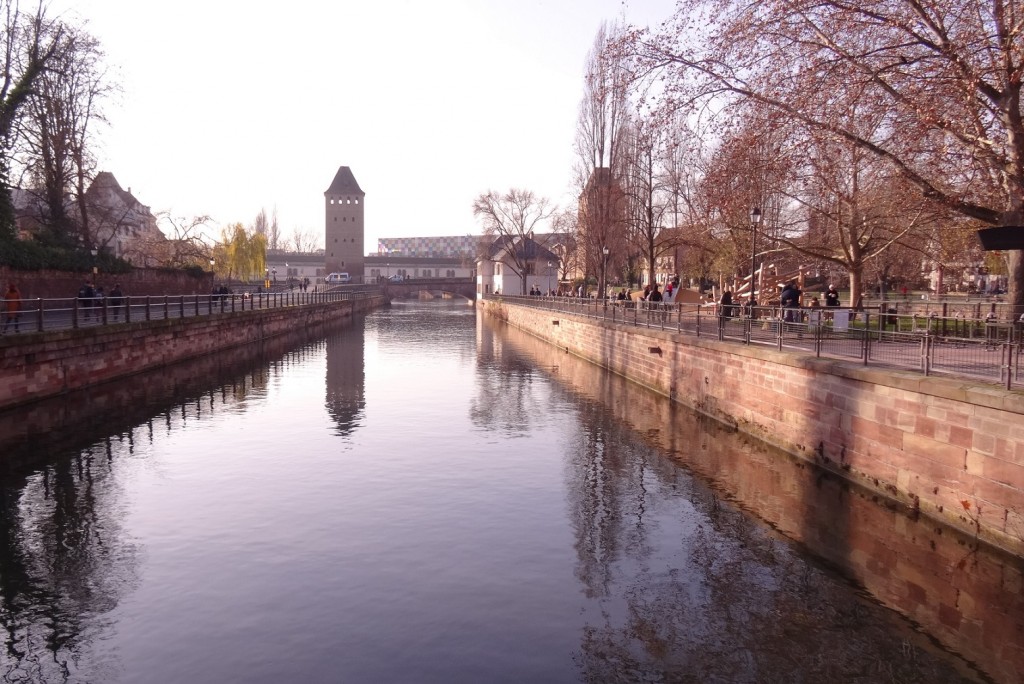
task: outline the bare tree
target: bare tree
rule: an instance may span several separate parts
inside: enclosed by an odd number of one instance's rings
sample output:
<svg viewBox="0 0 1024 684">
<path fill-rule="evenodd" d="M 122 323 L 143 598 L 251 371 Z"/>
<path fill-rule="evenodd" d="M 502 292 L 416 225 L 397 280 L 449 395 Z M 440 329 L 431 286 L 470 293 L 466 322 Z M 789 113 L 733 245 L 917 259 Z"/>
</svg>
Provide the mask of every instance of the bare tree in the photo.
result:
<svg viewBox="0 0 1024 684">
<path fill-rule="evenodd" d="M 272 212 L 267 232 L 268 249 L 277 251 L 279 248 L 279 243 L 281 240 L 281 235 L 276 206 L 275 207 Z"/>
<path fill-rule="evenodd" d="M 520 277 L 522 294 L 527 294 L 527 277 L 537 257 L 535 248 L 530 247 L 535 230 L 551 217 L 552 211 L 546 198 L 539 198 L 531 191 L 520 189 L 512 189 L 503 194 L 491 191 L 481 194 L 473 203 L 473 215 L 481 220 L 485 233 L 500 242 L 510 261 L 509 265 Z"/>
<path fill-rule="evenodd" d="M 597 33 L 592 51 L 587 58 L 583 97 L 580 104 L 575 145 L 577 156 L 575 183 L 579 193 L 579 218 L 578 247 L 581 251 L 584 282 L 590 273 L 601 274 L 599 288 L 604 293 L 607 261 L 606 249 L 610 254 L 614 247 L 623 243 L 626 226 L 625 216 L 626 204 L 621 184 L 621 154 L 622 130 L 628 119 L 628 74 L 620 57 L 606 49 L 612 38 L 612 29 L 603 24 Z M 615 249 L 617 256 L 624 250 Z"/>
<path fill-rule="evenodd" d="M 59 244 L 83 244 L 90 247 L 97 246 L 93 227 L 90 221 L 89 204 L 83 201 L 88 185 L 96 172 L 92 141 L 95 125 L 104 121 L 100 108 L 101 103 L 115 88 L 108 80 L 102 62 L 103 54 L 96 39 L 81 29 L 58 27 L 57 49 L 47 68 L 37 82 L 21 127 L 21 135 L 24 142 L 24 163 L 40 189 L 46 210 L 45 221 L 50 239 Z"/>
<path fill-rule="evenodd" d="M 732 102 L 755 101 L 805 125 L 837 136 L 890 165 L 928 198 L 970 219 L 989 224 L 1024 225 L 1024 119 L 1020 97 L 1024 81 L 1024 5 L 1006 0 L 979 0 L 970 3 L 905 0 L 769 0 L 753 4 L 736 0 L 682 0 L 673 18 L 656 31 L 634 30 L 618 45 L 633 58 L 637 78 L 660 78 L 663 105 L 670 110 L 688 109 L 713 100 L 724 108 Z M 1024 311 L 1024 252 L 1016 250 L 1009 255 L 1011 302 Z M 883 121 L 883 125 L 857 128 L 858 117 L 846 116 L 855 107 L 861 113 Z"/>
<path fill-rule="evenodd" d="M 253 234 L 260 235 L 266 237 L 268 233 L 269 220 L 265 209 L 261 208 L 254 220 L 251 229 Z"/>
<path fill-rule="evenodd" d="M 658 259 L 674 251 L 681 241 L 682 237 L 680 232 L 665 224 L 665 218 L 673 204 L 673 195 L 668 184 L 672 180 L 664 164 L 671 151 L 668 141 L 670 132 L 638 114 L 633 119 L 634 124 L 624 137 L 623 168 L 624 187 L 627 199 L 628 240 L 645 258 L 649 284 L 655 282 Z"/>
<path fill-rule="evenodd" d="M 58 50 L 62 33 L 60 26 L 46 17 L 44 5 L 41 1 L 35 13 L 31 15 L 21 12 L 17 0 L 0 0 L 0 10 L 4 23 L 0 35 L 0 48 L 3 60 L 0 78 L 0 237 L 12 238 L 14 234 L 14 211 L 10 193 L 13 150 L 18 138 L 17 129 L 21 117 L 38 81 Z"/>
<path fill-rule="evenodd" d="M 211 220 L 209 216 L 179 217 L 174 216 L 169 212 L 161 212 L 157 218 L 162 231 L 169 239 L 169 253 L 166 265 L 175 267 L 196 266 L 207 268 L 209 260 L 213 257 L 212 247 L 208 245 L 204 237 L 204 229 L 208 227 Z"/>
<path fill-rule="evenodd" d="M 314 230 L 297 227 L 293 229 L 291 240 L 291 246 L 297 254 L 312 254 L 316 252 L 319 246 L 319 239 L 317 234 Z"/>
</svg>

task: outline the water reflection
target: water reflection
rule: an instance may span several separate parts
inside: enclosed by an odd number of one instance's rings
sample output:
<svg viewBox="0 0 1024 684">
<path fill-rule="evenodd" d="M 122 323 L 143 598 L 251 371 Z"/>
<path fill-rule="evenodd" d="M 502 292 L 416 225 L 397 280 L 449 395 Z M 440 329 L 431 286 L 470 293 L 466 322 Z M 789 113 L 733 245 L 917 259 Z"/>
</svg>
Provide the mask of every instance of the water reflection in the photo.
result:
<svg viewBox="0 0 1024 684">
<path fill-rule="evenodd" d="M 318 351 L 322 343 L 297 347 L 306 338 L 301 334 L 282 337 L 96 387 L 0 413 L 0 440 L 6 473 L 0 485 L 0 622 L 5 632 L 5 647 L 0 663 L 3 682 L 114 681 L 118 672 L 117 659 L 100 656 L 96 646 L 109 636 L 110 624 L 104 619 L 140 582 L 141 544 L 124 531 L 122 523 L 128 505 L 124 485 L 117 475 L 143 445 L 152 445 L 161 433 L 202 421 L 221 412 L 242 411 L 252 398 L 264 395 L 270 378 Z"/>
<path fill-rule="evenodd" d="M 336 435 L 346 436 L 359 426 L 365 407 L 365 377 L 364 368 L 365 322 L 362 317 L 356 317 L 348 327 L 329 336 L 326 342 L 326 406 L 329 414 L 336 424 Z"/>
<path fill-rule="evenodd" d="M 1017 644 L 985 639 L 981 634 L 1021 634 L 1020 562 L 982 553 L 972 554 L 971 567 L 955 571 L 965 543 L 852 491 L 850 487 L 711 422 L 697 418 L 678 406 L 519 332 L 485 318 L 478 323 L 481 354 L 495 354 L 498 368 L 508 368 L 509 382 L 521 386 L 520 363 L 539 368 L 579 401 L 585 421 L 565 469 L 577 557 L 576 574 L 586 595 L 594 599 L 576 658 L 587 681 L 711 681 L 734 682 L 797 681 L 986 681 L 987 677 L 963 660 L 937 649 L 913 624 L 865 597 L 834 574 L 834 561 L 850 580 L 863 584 L 892 607 L 905 610 L 898 596 L 912 586 L 934 600 L 954 592 L 968 593 L 984 607 L 970 617 L 976 628 L 959 632 L 924 614 L 912 614 L 951 648 L 966 654 L 999 681 L 1014 682 L 1021 663 Z M 790 540 L 750 516 L 750 511 L 815 551 L 820 560 L 811 563 Z M 678 545 L 667 549 L 654 540 L 677 537 Z M 668 502 L 685 501 L 682 516 Z M 636 448 L 636 434 L 641 435 L 648 448 Z M 999 594 L 994 606 L 980 598 Z M 520 416 L 516 401 L 508 417 Z"/>
</svg>

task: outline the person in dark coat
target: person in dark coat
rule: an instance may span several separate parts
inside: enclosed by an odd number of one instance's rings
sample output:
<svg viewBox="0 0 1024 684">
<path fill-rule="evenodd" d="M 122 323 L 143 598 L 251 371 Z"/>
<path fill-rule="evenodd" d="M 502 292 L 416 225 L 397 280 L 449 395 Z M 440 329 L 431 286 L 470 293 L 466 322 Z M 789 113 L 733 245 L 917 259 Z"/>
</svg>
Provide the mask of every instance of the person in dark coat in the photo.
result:
<svg viewBox="0 0 1024 684">
<path fill-rule="evenodd" d="M 725 318 L 730 318 L 733 314 L 733 310 L 732 291 L 724 291 L 720 301 L 720 315 Z"/>
<path fill-rule="evenodd" d="M 785 318 L 786 322 L 797 322 L 798 318 L 798 311 L 800 308 L 800 300 L 802 293 L 798 286 L 796 281 L 792 279 L 784 288 L 780 296 L 780 303 L 784 310 Z"/>
<path fill-rule="evenodd" d="M 826 307 L 838 307 L 840 304 L 840 296 L 834 284 L 829 286 L 824 296 Z"/>
</svg>

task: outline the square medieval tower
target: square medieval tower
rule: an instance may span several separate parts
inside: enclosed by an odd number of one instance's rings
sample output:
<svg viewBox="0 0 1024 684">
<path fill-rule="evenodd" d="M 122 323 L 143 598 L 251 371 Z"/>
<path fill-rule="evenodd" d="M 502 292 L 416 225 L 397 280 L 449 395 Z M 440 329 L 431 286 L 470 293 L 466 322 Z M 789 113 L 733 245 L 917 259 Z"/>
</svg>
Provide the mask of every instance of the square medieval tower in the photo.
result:
<svg viewBox="0 0 1024 684">
<path fill-rule="evenodd" d="M 326 216 L 325 239 L 325 263 L 326 273 L 339 272 L 346 272 L 350 274 L 354 283 L 362 283 L 364 274 L 364 195 L 349 167 L 340 166 L 332 183 L 325 193 L 325 210 Z"/>
</svg>

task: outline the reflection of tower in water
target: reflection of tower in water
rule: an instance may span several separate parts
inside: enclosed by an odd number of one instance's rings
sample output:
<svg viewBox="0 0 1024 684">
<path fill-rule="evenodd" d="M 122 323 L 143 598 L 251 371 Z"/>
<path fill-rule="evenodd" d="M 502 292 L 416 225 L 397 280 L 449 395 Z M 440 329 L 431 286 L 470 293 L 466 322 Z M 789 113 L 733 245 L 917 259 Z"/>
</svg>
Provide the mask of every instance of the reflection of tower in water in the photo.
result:
<svg viewBox="0 0 1024 684">
<path fill-rule="evenodd" d="M 328 412 L 337 423 L 339 435 L 349 435 L 359 424 L 365 405 L 364 340 L 365 325 L 362 317 L 355 317 L 351 324 L 329 336 L 326 341 L 326 405 Z"/>
</svg>

